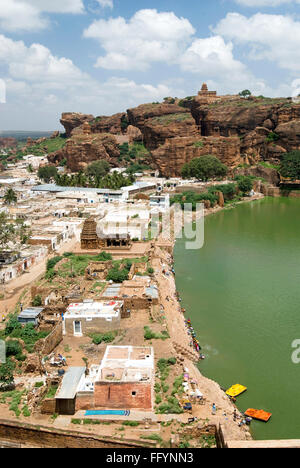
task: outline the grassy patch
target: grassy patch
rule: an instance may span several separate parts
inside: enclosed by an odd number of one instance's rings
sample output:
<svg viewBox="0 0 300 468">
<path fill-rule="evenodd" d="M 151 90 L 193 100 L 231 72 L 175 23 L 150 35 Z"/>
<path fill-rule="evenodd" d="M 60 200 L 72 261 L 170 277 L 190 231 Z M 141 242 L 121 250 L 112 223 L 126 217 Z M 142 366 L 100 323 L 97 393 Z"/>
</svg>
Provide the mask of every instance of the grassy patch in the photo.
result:
<svg viewBox="0 0 300 468">
<path fill-rule="evenodd" d="M 151 330 L 150 327 L 146 326 L 144 328 L 144 336 L 145 340 L 160 339 L 165 340 L 169 338 L 171 338 L 170 337 L 167 331 L 162 331 L 162 333 L 156 333 Z"/>
</svg>

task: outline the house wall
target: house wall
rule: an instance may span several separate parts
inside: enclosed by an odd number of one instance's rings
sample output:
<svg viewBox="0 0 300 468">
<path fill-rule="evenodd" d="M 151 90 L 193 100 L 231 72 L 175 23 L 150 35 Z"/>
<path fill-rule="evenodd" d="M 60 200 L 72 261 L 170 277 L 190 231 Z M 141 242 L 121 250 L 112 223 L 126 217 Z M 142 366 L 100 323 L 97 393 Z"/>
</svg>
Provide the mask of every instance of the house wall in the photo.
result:
<svg viewBox="0 0 300 468">
<path fill-rule="evenodd" d="M 136 382 L 119 382 L 115 383 L 111 382 L 96 382 L 95 387 L 94 396 L 95 408 L 108 408 L 127 409 L 152 410 L 152 383 Z M 136 396 L 132 396 L 132 392 L 136 392 Z"/>
<path fill-rule="evenodd" d="M 112 318 L 112 321 L 107 321 L 106 318 L 98 317 L 92 319 L 92 321 L 88 321 L 84 318 L 77 318 L 73 317 L 71 318 L 65 317 L 65 330 L 67 336 L 74 336 L 74 321 L 80 321 L 82 329 L 82 334 L 87 336 L 93 333 L 99 333 L 112 331 L 120 329 L 120 315 L 116 318 Z"/>
</svg>

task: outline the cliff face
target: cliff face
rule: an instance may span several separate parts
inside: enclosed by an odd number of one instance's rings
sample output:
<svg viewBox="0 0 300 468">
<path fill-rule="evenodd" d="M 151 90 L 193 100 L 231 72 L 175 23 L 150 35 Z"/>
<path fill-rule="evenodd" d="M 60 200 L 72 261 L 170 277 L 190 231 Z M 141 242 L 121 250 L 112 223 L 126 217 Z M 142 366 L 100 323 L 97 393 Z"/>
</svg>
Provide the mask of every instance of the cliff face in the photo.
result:
<svg viewBox="0 0 300 468">
<path fill-rule="evenodd" d="M 64 148 L 48 157 L 50 162 L 57 163 L 66 158 L 68 168 L 73 172 L 77 172 L 84 169 L 92 162 L 98 160 L 105 160 L 110 163 L 112 167 L 117 166 L 120 153 L 115 137 L 109 134 L 97 134 L 93 135 L 75 135 L 68 140 Z"/>
<path fill-rule="evenodd" d="M 180 176 L 182 165 L 194 158 L 209 154 L 214 154 L 231 169 L 242 163 L 254 165 L 263 160 L 278 164 L 285 152 L 300 148 L 300 104 L 296 104 L 290 99 L 251 98 L 247 100 L 235 96 L 217 97 L 210 103 L 203 98 L 190 97 L 180 101 L 170 99 L 163 103 L 145 104 L 110 117 L 99 117 L 95 118 L 91 115 L 67 113 L 62 116 L 61 122 L 65 127 L 68 136 L 73 136 L 64 150 L 65 156 L 60 153 L 49 157 L 55 160 L 66 157 L 69 169 L 78 170 L 93 160 L 103 158 L 117 165 L 119 148 L 116 143 L 142 141 L 152 155 L 152 165 L 160 170 L 161 174 L 167 176 Z M 80 139 L 87 129 L 87 121 L 89 125 L 89 141 L 79 143 Z M 112 140 L 112 134 L 118 138 Z"/>
<path fill-rule="evenodd" d="M 94 120 L 94 116 L 85 114 L 68 112 L 67 113 L 63 113 L 60 122 L 64 127 L 68 138 L 71 137 L 72 132 L 75 128 L 79 127 L 85 122 L 89 122 L 93 120 Z"/>
<path fill-rule="evenodd" d="M 195 158 L 210 154 L 215 155 L 225 164 L 230 168 L 238 166 L 242 161 L 240 153 L 240 139 L 236 137 L 197 137 L 179 137 L 167 140 L 165 144 L 152 152 L 153 160 L 155 167 L 159 169 L 163 175 L 170 177 L 180 174 L 182 166 Z"/>
</svg>

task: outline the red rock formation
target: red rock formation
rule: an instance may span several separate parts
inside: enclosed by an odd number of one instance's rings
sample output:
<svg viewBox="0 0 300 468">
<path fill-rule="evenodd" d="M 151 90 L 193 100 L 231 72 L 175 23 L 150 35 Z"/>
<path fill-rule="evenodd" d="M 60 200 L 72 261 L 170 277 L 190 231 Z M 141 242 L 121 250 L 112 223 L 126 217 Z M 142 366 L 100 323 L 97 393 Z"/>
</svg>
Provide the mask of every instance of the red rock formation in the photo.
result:
<svg viewBox="0 0 300 468">
<path fill-rule="evenodd" d="M 117 166 L 120 153 L 115 136 L 108 134 L 84 134 L 80 135 L 75 135 L 67 141 L 66 145 L 59 151 L 47 157 L 50 162 L 57 163 L 64 159 L 67 159 L 67 167 L 73 172 L 77 172 L 86 168 L 91 162 L 103 159 L 110 163 L 113 167 Z"/>
<path fill-rule="evenodd" d="M 220 160 L 230 168 L 236 167 L 243 161 L 240 154 L 240 139 L 236 137 L 231 137 L 227 138 L 223 137 L 181 137 L 177 138 L 168 139 L 165 144 L 152 152 L 153 162 L 155 166 L 159 169 L 162 175 L 170 177 L 180 174 L 183 165 L 195 158 L 210 154 L 217 156 Z"/>
<path fill-rule="evenodd" d="M 154 103 L 141 105 L 124 113 L 116 114 L 110 117 L 94 117 L 90 115 L 69 113 L 63 114 L 61 122 L 65 126 L 67 134 L 72 136 L 71 142 L 66 146 L 70 148 L 73 144 L 74 156 L 69 148 L 48 157 L 54 162 L 66 156 L 69 168 L 82 168 L 91 161 L 102 157 L 117 165 L 118 151 L 117 143 L 143 141 L 148 150 L 152 152 L 153 165 L 159 169 L 162 174 L 172 176 L 179 175 L 182 165 L 194 158 L 207 154 L 214 154 L 231 169 L 242 163 L 254 165 L 264 159 L 278 164 L 284 152 L 300 148 L 300 105 L 293 103 L 291 99 L 281 99 L 253 98 L 247 100 L 236 96 L 225 96 L 219 97 L 214 93 L 209 94 L 205 86 L 201 95 L 180 100 L 169 98 L 163 103 Z M 83 132 L 89 122 L 89 141 L 78 143 L 74 137 L 81 138 Z M 117 140 L 111 141 L 107 151 L 108 133 L 116 135 Z M 93 140 L 92 135 L 106 135 L 102 138 Z"/>
<path fill-rule="evenodd" d="M 60 121 L 63 126 L 64 126 L 66 133 L 67 137 L 70 137 L 72 132 L 75 128 L 81 126 L 85 121 L 89 122 L 93 120 L 94 120 L 94 116 L 85 114 L 68 112 L 67 113 L 63 113 Z"/>
<path fill-rule="evenodd" d="M 166 116 L 171 114 L 175 114 L 186 113 L 187 110 L 175 104 L 161 104 L 144 104 L 132 109 L 127 110 L 128 120 L 129 124 L 139 128 L 143 133 L 143 128 L 146 121 L 155 117 Z"/>
<path fill-rule="evenodd" d="M 130 144 L 134 143 L 135 142 L 139 142 L 143 141 L 143 135 L 141 131 L 138 128 L 131 125 L 129 125 L 127 129 L 126 135 L 128 136 L 128 140 Z"/>
<path fill-rule="evenodd" d="M 15 138 L 9 137 L 0 137 L 0 147 L 1 149 L 10 148 L 16 147 L 18 144 L 17 140 Z"/>
</svg>

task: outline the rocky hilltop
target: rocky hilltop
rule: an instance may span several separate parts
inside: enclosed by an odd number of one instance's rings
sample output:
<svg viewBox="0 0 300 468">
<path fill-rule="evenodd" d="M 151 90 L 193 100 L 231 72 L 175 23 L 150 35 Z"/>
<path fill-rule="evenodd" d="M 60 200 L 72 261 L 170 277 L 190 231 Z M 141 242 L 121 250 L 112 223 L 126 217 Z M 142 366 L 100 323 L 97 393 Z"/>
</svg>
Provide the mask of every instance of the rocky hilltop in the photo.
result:
<svg viewBox="0 0 300 468">
<path fill-rule="evenodd" d="M 261 161 L 267 161 L 277 164 L 285 152 L 300 148 L 300 104 L 296 103 L 290 98 L 271 99 L 263 97 L 251 97 L 247 99 L 237 96 L 218 96 L 215 91 L 209 91 L 205 83 L 197 95 L 180 100 L 173 98 L 166 98 L 164 103 L 143 104 L 124 113 L 119 113 L 109 117 L 70 113 L 63 113 L 61 120 L 69 140 L 61 152 L 51 156 L 53 162 L 66 158 L 68 167 L 73 171 L 83 169 L 87 164 L 96 159 L 106 159 L 112 166 L 118 165 L 119 145 L 125 142 L 141 141 L 150 153 L 151 165 L 159 170 L 163 176 L 179 176 L 183 164 L 206 154 L 214 154 L 231 169 L 243 164 L 254 165 Z"/>
<path fill-rule="evenodd" d="M 0 137 L 0 149 L 12 148 L 17 146 L 18 144 L 17 140 L 15 138 L 11 137 Z"/>
</svg>

